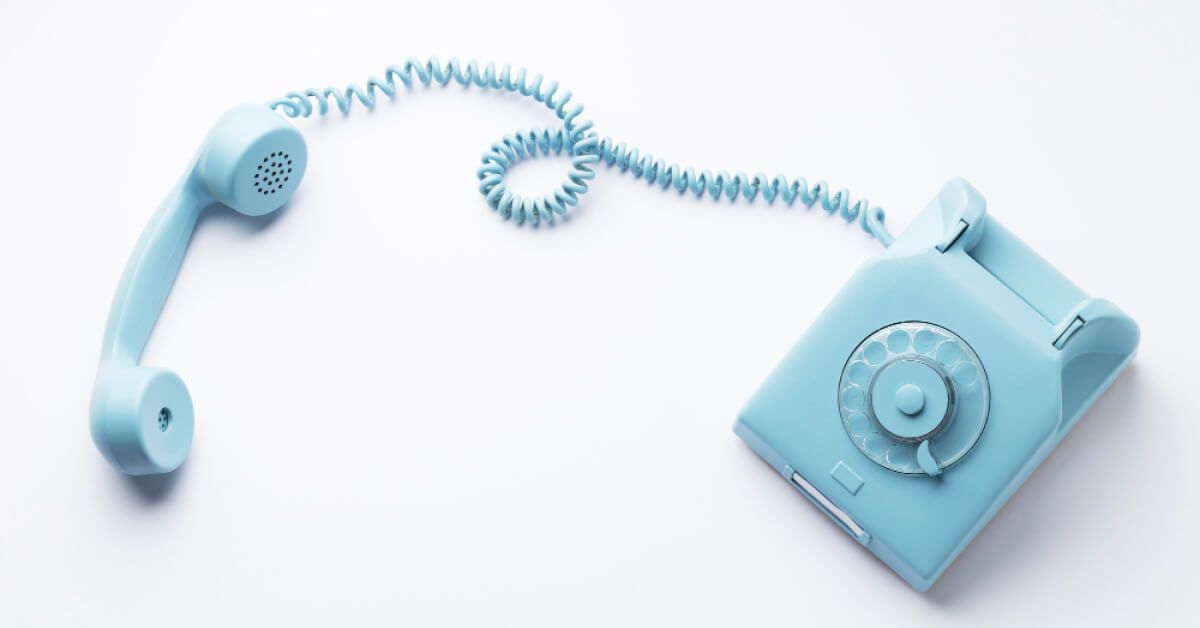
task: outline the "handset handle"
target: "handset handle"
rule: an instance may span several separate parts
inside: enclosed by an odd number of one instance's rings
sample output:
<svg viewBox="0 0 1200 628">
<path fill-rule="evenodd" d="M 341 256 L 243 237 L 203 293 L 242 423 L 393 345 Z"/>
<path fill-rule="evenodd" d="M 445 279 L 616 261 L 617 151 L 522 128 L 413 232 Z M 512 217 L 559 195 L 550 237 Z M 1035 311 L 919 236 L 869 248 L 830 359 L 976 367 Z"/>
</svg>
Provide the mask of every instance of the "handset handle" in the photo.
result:
<svg viewBox="0 0 1200 628">
<path fill-rule="evenodd" d="M 101 362 L 117 365 L 136 365 L 156 324 L 176 278 L 199 216 L 205 208 L 215 202 L 189 169 L 189 174 L 172 188 L 142 233 L 128 261 L 111 305 L 101 353 Z"/>
</svg>

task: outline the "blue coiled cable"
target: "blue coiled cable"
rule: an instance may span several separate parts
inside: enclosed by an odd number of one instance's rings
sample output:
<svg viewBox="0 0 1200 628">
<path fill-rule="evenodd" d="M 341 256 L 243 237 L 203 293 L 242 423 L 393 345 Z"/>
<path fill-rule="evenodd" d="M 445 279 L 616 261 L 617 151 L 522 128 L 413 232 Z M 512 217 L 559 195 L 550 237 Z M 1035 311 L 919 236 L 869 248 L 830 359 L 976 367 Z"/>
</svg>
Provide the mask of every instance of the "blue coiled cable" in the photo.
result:
<svg viewBox="0 0 1200 628">
<path fill-rule="evenodd" d="M 700 172 L 661 160 L 608 138 L 599 139 L 590 120 L 582 118 L 583 105 L 571 104 L 572 92 L 560 90 L 558 82 L 545 82 L 541 73 L 530 78 L 525 68 L 514 70 L 507 63 L 497 72 L 495 64 L 488 62 L 482 71 L 473 59 L 464 66 L 455 58 L 442 65 L 435 56 L 424 62 L 414 59 L 387 68 L 382 78 L 371 77 L 363 88 L 354 83 L 343 89 L 332 87 L 291 92 L 267 104 L 291 118 L 328 114 L 331 102 L 345 115 L 355 100 L 373 110 L 380 92 L 392 100 L 397 96 L 398 82 L 410 89 L 415 83 L 447 85 L 452 80 L 461 85 L 500 90 L 528 96 L 552 110 L 563 123 L 558 130 L 534 129 L 507 135 L 485 152 L 478 172 L 479 188 L 489 205 L 504 218 L 536 224 L 566 213 L 588 190 L 588 181 L 595 177 L 594 164 L 603 163 L 665 189 L 732 200 L 740 196 L 751 202 L 760 195 L 770 204 L 777 199 L 790 206 L 798 201 L 808 208 L 819 202 L 822 208 L 848 222 L 858 221 L 864 230 L 888 247 L 893 239 L 884 226 L 885 212 L 862 198 L 851 204 L 849 190 L 841 189 L 831 195 L 829 186 L 822 180 L 810 187 L 804 178 L 768 177 L 762 174 Z M 572 164 L 566 179 L 554 191 L 539 198 L 527 198 L 510 193 L 503 180 L 506 171 L 519 161 L 540 154 L 570 155 Z"/>
</svg>

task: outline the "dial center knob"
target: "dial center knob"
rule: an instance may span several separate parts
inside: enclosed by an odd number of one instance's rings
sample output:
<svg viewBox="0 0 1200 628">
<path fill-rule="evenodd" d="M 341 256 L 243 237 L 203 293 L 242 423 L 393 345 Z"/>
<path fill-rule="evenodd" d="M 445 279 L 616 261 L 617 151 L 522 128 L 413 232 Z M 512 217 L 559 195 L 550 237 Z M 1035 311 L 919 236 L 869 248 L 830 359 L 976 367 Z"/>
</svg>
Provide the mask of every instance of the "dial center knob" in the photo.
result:
<svg viewBox="0 0 1200 628">
<path fill-rule="evenodd" d="M 923 410 L 925 403 L 925 394 L 919 386 L 912 384 L 904 384 L 897 389 L 894 399 L 895 406 L 898 410 L 906 415 L 912 416 L 918 414 Z"/>
<path fill-rule="evenodd" d="M 928 438 L 937 433 L 950 415 L 953 402 L 953 393 L 948 379 L 939 365 L 931 361 L 919 358 L 900 358 L 884 364 L 870 385 L 871 408 L 881 427 L 893 437 L 904 442 L 915 442 Z"/>
</svg>

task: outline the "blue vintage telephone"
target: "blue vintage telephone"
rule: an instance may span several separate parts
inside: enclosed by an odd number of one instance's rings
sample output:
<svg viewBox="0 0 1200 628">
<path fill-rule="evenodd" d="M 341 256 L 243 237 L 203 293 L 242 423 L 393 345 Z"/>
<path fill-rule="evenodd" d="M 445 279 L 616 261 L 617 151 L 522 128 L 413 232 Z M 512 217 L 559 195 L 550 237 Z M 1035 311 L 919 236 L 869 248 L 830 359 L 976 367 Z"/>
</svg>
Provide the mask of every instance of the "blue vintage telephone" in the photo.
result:
<svg viewBox="0 0 1200 628">
<path fill-rule="evenodd" d="M 926 590 L 1131 360 L 1140 337 L 1136 324 L 1108 301 L 1091 299 L 987 214 L 982 197 L 963 180 L 953 180 L 895 242 L 884 227 L 884 211 L 819 182 L 685 169 L 597 135 L 570 93 L 521 69 L 431 59 L 394 66 L 362 87 L 297 91 L 264 105 L 243 105 L 230 110 L 217 123 L 140 238 L 122 278 L 111 309 L 91 404 L 91 434 L 99 450 L 118 469 L 134 476 L 171 472 L 185 461 L 194 431 L 192 400 L 180 377 L 167 370 L 140 366 L 140 357 L 172 286 L 197 219 L 205 208 L 218 203 L 250 216 L 268 214 L 285 204 L 298 187 L 307 166 L 307 147 L 300 132 L 276 113 L 292 118 L 329 114 L 331 102 L 345 115 L 355 101 L 373 109 L 379 93 L 394 99 L 401 87 L 455 83 L 529 95 L 555 113 L 562 127 L 514 133 L 491 145 L 478 170 L 479 190 L 501 217 L 537 224 L 565 214 L 587 190 L 597 164 L 615 167 L 667 190 L 710 196 L 820 206 L 861 227 L 889 249 L 857 272 L 748 403 L 733 430 L 810 500 L 917 589 Z M 565 181 L 541 198 L 521 198 L 507 190 L 502 177 L 516 162 L 538 154 L 568 155 L 572 165 Z"/>
</svg>

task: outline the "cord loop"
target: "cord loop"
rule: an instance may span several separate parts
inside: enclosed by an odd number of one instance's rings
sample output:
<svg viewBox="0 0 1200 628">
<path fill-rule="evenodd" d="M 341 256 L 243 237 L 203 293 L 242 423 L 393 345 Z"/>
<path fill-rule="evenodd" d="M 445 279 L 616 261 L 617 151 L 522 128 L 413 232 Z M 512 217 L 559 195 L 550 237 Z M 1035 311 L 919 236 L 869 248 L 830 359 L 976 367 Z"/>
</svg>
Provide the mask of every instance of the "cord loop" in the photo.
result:
<svg viewBox="0 0 1200 628">
<path fill-rule="evenodd" d="M 827 213 L 835 214 L 848 223 L 859 222 L 862 229 L 888 247 L 893 239 L 884 226 L 885 213 L 881 207 L 871 207 L 866 198 L 851 202 L 849 191 L 845 187 L 830 195 L 828 184 L 821 180 L 810 186 L 806 180 L 757 174 L 699 171 L 661 160 L 607 137 L 601 139 L 593 130 L 593 121 L 582 118 L 584 106 L 571 103 L 573 93 L 559 90 L 558 82 L 545 83 L 541 73 L 530 78 L 526 69 L 504 64 L 499 70 L 490 62 L 481 68 L 474 59 L 464 65 L 454 58 L 443 64 L 433 56 L 425 62 L 411 58 L 403 64 L 389 66 L 381 77 L 368 78 L 365 89 L 354 83 L 344 88 L 307 89 L 290 92 L 284 97 L 268 102 L 268 106 L 292 118 L 328 115 L 331 103 L 343 114 L 348 114 L 355 100 L 368 109 L 374 109 L 380 94 L 394 100 L 400 83 L 409 90 L 418 82 L 423 86 L 456 84 L 519 93 L 547 106 L 563 124 L 558 130 L 533 129 L 504 136 L 482 155 L 478 172 L 479 190 L 488 204 L 505 219 L 531 223 L 550 222 L 569 211 L 588 190 L 588 181 L 595 178 L 595 165 L 601 163 L 666 190 L 733 201 L 740 197 L 749 202 L 761 195 L 769 205 L 778 199 L 790 207 L 797 201 L 809 208 L 818 203 Z M 572 157 L 568 177 L 547 195 L 532 199 L 512 194 L 503 182 L 506 171 L 518 162 L 535 156 L 565 155 Z"/>
</svg>

